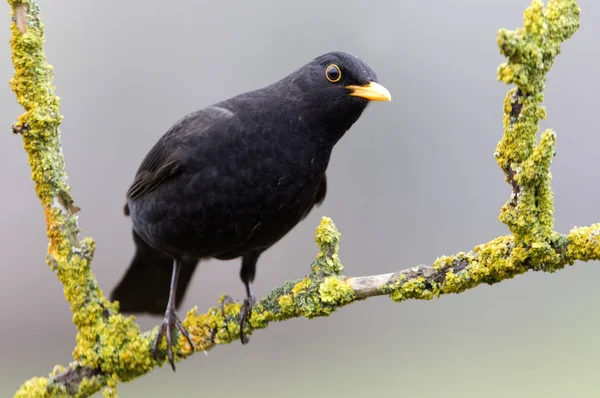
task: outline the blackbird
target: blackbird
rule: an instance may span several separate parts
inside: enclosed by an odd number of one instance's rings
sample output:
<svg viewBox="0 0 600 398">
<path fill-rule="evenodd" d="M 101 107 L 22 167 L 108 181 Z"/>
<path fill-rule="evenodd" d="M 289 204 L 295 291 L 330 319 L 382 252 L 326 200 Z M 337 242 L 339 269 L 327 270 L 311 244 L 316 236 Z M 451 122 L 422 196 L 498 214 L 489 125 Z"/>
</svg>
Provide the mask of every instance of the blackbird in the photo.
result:
<svg viewBox="0 0 600 398">
<path fill-rule="evenodd" d="M 330 52 L 314 59 L 282 79 L 265 87 L 244 93 L 186 115 L 172 126 L 155 144 L 143 160 L 127 193 L 124 211 L 131 219 L 136 250 L 128 270 L 112 293 L 111 299 L 119 301 L 123 313 L 165 314 L 153 345 L 154 356 L 160 339 L 166 338 L 168 359 L 173 369 L 172 329 L 177 329 L 193 344 L 176 313 L 199 261 L 208 258 L 226 260 L 242 257 L 240 275 L 247 294 L 240 316 L 240 339 L 245 343 L 243 326 L 255 301 L 251 285 L 254 280 L 258 256 L 282 238 L 324 200 L 327 189 L 326 171 L 334 146 L 358 119 L 371 101 L 391 101 L 390 92 L 380 84 L 373 69 L 356 56 L 343 52 Z"/>
</svg>

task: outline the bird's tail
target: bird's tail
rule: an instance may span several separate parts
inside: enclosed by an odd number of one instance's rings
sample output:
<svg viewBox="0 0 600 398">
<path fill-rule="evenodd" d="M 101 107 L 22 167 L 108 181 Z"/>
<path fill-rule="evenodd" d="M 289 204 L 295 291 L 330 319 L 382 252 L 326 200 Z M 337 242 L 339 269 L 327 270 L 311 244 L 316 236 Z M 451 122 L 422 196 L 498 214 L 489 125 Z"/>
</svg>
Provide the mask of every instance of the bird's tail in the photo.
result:
<svg viewBox="0 0 600 398">
<path fill-rule="evenodd" d="M 133 238 L 136 248 L 134 256 L 127 271 L 111 294 L 111 301 L 116 300 L 120 302 L 120 311 L 124 313 L 146 313 L 160 315 L 165 313 L 169 295 L 173 263 L 173 259 L 146 244 L 137 233 L 133 230 Z M 184 297 L 190 281 L 200 259 L 185 259 L 181 265 L 176 294 L 176 306 L 178 309 Z"/>
</svg>

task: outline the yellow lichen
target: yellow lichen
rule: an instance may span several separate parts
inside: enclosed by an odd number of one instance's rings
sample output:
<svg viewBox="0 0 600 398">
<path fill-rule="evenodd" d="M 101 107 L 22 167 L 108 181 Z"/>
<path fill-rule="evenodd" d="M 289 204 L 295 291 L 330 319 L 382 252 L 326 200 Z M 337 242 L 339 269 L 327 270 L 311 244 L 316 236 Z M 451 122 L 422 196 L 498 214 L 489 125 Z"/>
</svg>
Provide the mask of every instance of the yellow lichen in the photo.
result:
<svg viewBox="0 0 600 398">
<path fill-rule="evenodd" d="M 102 388 L 104 380 L 100 380 L 102 379 L 96 377 L 92 378 L 85 378 L 81 381 L 76 397 L 88 397 L 98 392 Z"/>
<path fill-rule="evenodd" d="M 289 295 L 286 295 L 279 297 L 278 302 L 282 312 L 286 315 L 292 315 L 294 312 L 295 308 L 293 298 Z"/>
<path fill-rule="evenodd" d="M 434 297 L 433 291 L 425 286 L 425 279 L 421 277 L 410 279 L 406 279 L 398 285 L 399 286 L 390 293 L 390 297 L 393 301 L 400 302 L 409 299 L 419 299 L 428 300 Z"/>
<path fill-rule="evenodd" d="M 315 240 L 320 249 L 320 250 L 315 260 L 312 265 L 313 272 L 317 274 L 330 275 L 340 275 L 343 270 L 343 266 L 338 256 L 340 234 L 332 220 L 327 217 L 323 217 L 320 224 L 317 229 L 315 235 Z"/>
<path fill-rule="evenodd" d="M 107 385 L 103 392 L 104 397 L 107 398 L 118 398 L 117 387 L 116 389 L 117 384 L 120 380 L 119 379 L 115 374 L 107 380 Z"/>
<path fill-rule="evenodd" d="M 96 246 L 90 237 L 78 242 L 77 218 L 73 213 L 73 204 L 61 149 L 59 128 L 62 118 L 59 112 L 60 99 L 54 93 L 52 81 L 52 66 L 47 63 L 44 52 L 44 34 L 37 5 L 32 1 L 10 3 L 14 7 L 26 7 L 28 12 L 24 15 L 29 19 L 25 23 L 26 30 L 22 34 L 14 21 L 11 26 L 11 38 L 12 56 L 15 72 L 11 82 L 11 87 L 26 112 L 19 117 L 18 125 L 28 125 L 28 129 L 22 129 L 23 144 L 28 156 L 37 195 L 43 207 L 46 220 L 49 242 L 47 262 L 63 285 L 65 297 L 70 304 L 73 315 L 73 322 L 77 328 L 77 345 L 72 353 L 80 365 L 98 369 L 121 380 L 125 380 L 148 371 L 156 364 L 150 359 L 148 339 L 142 336 L 138 327 L 131 318 L 115 315 L 118 306 L 107 302 L 89 266 Z M 80 384 L 81 391 L 99 390 L 98 379 L 86 380 Z"/>
<path fill-rule="evenodd" d="M 551 129 L 543 133 L 538 145 L 536 135 L 539 128 L 539 119 L 546 119 L 546 109 L 541 104 L 544 99 L 545 78 L 560 50 L 561 43 L 570 37 L 579 27 L 579 8 L 575 0 L 550 0 L 545 8 L 541 0 L 534 0 L 524 14 L 524 28 L 511 31 L 502 29 L 498 32 L 497 41 L 499 49 L 509 59 L 498 68 L 498 79 L 507 84 L 514 84 L 518 87 L 509 91 L 504 102 L 504 134 L 496 149 L 495 155 L 498 164 L 506 174 L 506 179 L 512 186 L 513 194 L 510 200 L 502 207 L 499 219 L 509 227 L 519 245 L 526 244 L 529 258 L 540 258 L 550 256 L 552 251 L 549 242 L 556 238 L 554 231 L 554 200 L 551 185 L 550 167 L 555 151 L 556 134 Z"/>
<path fill-rule="evenodd" d="M 588 261 L 594 259 L 600 259 L 600 224 L 594 224 L 588 227 L 575 228 L 567 235 L 566 240 L 568 244 L 566 252 L 564 254 L 565 260 L 571 264 L 576 260 Z"/>
<path fill-rule="evenodd" d="M 301 292 L 305 291 L 311 286 L 312 282 L 309 278 L 304 278 L 304 279 L 294 285 L 292 292 L 294 296 L 298 295 Z"/>
<path fill-rule="evenodd" d="M 36 377 L 29 380 L 25 383 L 20 388 L 15 395 L 14 398 L 34 398 L 55 397 L 59 398 L 65 397 L 69 397 L 65 390 L 62 393 L 58 391 L 49 391 L 47 378 Z"/>
<path fill-rule="evenodd" d="M 332 276 L 327 278 L 319 285 L 319 290 L 320 298 L 323 303 L 341 305 L 349 303 L 355 299 L 355 294 L 351 288 L 337 277 Z"/>
</svg>

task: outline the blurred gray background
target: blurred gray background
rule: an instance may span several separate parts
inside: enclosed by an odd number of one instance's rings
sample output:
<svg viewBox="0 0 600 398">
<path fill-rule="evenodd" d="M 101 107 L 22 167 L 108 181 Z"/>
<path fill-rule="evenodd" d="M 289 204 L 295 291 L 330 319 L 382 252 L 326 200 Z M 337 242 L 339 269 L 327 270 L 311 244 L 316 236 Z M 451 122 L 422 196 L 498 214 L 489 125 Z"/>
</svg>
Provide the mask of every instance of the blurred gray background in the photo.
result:
<svg viewBox="0 0 600 398">
<path fill-rule="evenodd" d="M 61 130 L 68 170 L 84 236 L 92 236 L 98 242 L 93 268 L 106 295 L 125 271 L 133 251 L 129 221 L 122 214 L 125 193 L 143 156 L 160 136 L 184 114 L 232 95 L 271 83 L 324 52 L 343 49 L 368 61 L 393 96 L 393 102 L 373 104 L 335 149 L 329 171 L 329 191 L 325 203 L 260 259 L 255 291 L 261 297 L 286 280 L 305 276 L 317 251 L 312 235 L 322 215 L 331 216 L 342 233 L 341 254 L 347 276 L 383 273 L 434 261 L 437 256 L 468 250 L 508 231 L 496 218 L 510 191 L 492 155 L 502 132 L 503 98 L 509 87 L 496 81 L 496 68 L 502 60 L 495 42 L 497 29 L 520 27 L 528 0 L 467 1 L 274 1 L 104 1 L 39 1 L 47 33 L 46 53 L 56 72 L 55 81 L 65 117 Z M 427 397 L 598 397 L 600 315 L 598 311 L 600 268 L 592 263 L 578 265 L 552 275 L 531 273 L 503 283 L 431 301 L 414 301 L 397 304 L 382 296 L 344 308 L 328 318 L 291 320 L 254 333 L 249 345 L 231 344 L 181 363 L 176 374 L 166 367 L 120 388 L 121 396 L 357 397 L 386 394 Z M 2 193 L 0 255 L 0 351 L 2 358 L 0 396 L 11 396 L 21 383 L 34 375 L 46 375 L 56 363 L 69 363 L 76 333 L 60 285 L 44 261 L 47 246 L 43 213 L 35 195 L 21 138 L 10 133 L 10 126 L 21 111 L 7 83 L 12 75 L 9 42 L 9 7 L 4 5 L 4 28 L 0 30 L 0 108 L 0 182 Z M 567 43 L 548 77 L 546 97 L 549 119 L 544 125 L 558 132 L 557 154 L 552 167 L 556 200 L 556 227 L 560 232 L 599 221 L 598 122 L 600 3 L 582 0 L 582 29 Z M 203 263 L 194 278 L 182 312 L 196 305 L 202 310 L 214 305 L 222 293 L 243 297 L 243 287 L 238 278 L 239 261 Z M 146 330 L 161 319 L 141 316 L 138 320 Z"/>
</svg>

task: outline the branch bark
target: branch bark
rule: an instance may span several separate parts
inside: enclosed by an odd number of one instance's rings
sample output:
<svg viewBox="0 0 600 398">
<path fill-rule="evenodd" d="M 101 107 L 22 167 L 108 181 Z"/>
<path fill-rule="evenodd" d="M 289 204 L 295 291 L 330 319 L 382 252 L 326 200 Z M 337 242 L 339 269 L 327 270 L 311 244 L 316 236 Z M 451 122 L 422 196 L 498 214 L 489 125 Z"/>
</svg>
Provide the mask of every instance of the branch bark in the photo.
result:
<svg viewBox="0 0 600 398">
<path fill-rule="evenodd" d="M 511 197 L 502 208 L 499 219 L 509 227 L 511 234 L 477 246 L 470 252 L 440 257 L 431 265 L 423 265 L 388 274 L 346 278 L 338 255 L 340 235 L 331 219 L 323 218 L 314 236 L 320 250 L 312 266 L 312 272 L 302 279 L 285 283 L 258 302 L 252 313 L 246 332 L 264 328 L 271 322 L 302 316 L 309 318 L 329 315 L 342 306 L 371 297 L 385 295 L 398 302 L 410 299 L 431 299 L 444 294 L 459 293 L 482 284 L 494 284 L 531 270 L 553 272 L 577 261 L 600 260 L 600 224 L 577 228 L 564 235 L 554 231 L 553 198 L 550 169 L 557 134 L 550 130 L 544 131 L 538 144 L 536 136 L 540 119 L 547 116 L 542 104 L 545 76 L 560 51 L 560 45 L 578 30 L 580 10 L 575 0 L 550 0 L 545 7 L 540 0 L 534 0 L 525 12 L 524 27 L 514 31 L 500 30 L 497 39 L 500 50 L 509 60 L 498 68 L 498 78 L 505 83 L 517 85 L 507 93 L 504 105 L 504 134 L 496 149 L 496 159 L 512 189 Z M 12 57 L 15 73 L 10 85 L 25 111 L 13 127 L 13 131 L 22 135 L 38 197 L 44 210 L 49 241 L 47 262 L 64 287 L 65 297 L 70 304 L 77 333 L 74 361 L 68 367 L 56 366 L 49 376 L 32 378 L 21 386 L 14 397 L 87 397 L 104 388 L 105 396 L 116 397 L 116 384 L 140 377 L 164 363 L 164 357 L 157 361 L 152 358 L 150 347 L 157 328 L 142 333 L 133 318 L 118 313 L 118 303 L 107 302 L 90 267 L 95 246 L 92 238 L 78 239 L 77 209 L 71 196 L 61 147 L 59 127 L 62 118 L 52 82 L 52 67 L 47 63 L 43 49 L 44 33 L 37 4 L 32 0 L 7 0 L 12 9 Z M 196 350 L 210 350 L 216 345 L 238 341 L 240 303 L 231 303 L 222 307 L 218 304 L 200 315 L 195 307 L 188 312 L 183 324 L 189 331 Z M 193 354 L 185 338 L 179 336 L 175 352 L 176 362 Z"/>
</svg>

